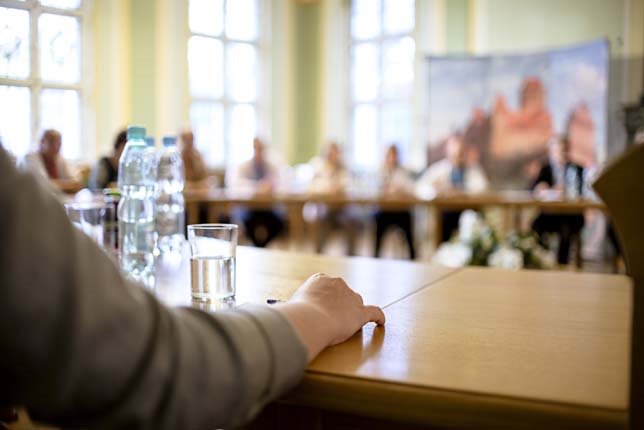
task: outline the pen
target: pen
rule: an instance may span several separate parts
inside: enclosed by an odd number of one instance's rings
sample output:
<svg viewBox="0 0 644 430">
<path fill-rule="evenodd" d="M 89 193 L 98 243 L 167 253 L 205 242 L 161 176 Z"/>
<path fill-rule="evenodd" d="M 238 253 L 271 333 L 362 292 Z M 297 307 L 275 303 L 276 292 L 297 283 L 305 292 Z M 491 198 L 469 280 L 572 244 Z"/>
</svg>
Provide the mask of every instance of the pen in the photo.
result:
<svg viewBox="0 0 644 430">
<path fill-rule="evenodd" d="M 277 304 L 285 302 L 284 301 L 277 299 L 268 299 L 267 298 L 266 303 L 270 305 Z"/>
</svg>

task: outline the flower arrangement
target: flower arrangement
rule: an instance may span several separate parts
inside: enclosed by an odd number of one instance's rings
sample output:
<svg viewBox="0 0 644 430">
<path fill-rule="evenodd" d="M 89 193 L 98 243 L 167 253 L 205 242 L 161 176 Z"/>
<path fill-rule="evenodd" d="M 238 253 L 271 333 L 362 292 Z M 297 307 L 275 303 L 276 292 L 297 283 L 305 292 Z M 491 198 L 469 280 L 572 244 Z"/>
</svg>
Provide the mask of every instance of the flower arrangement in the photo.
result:
<svg viewBox="0 0 644 430">
<path fill-rule="evenodd" d="M 451 267 L 461 267 L 466 265 L 485 266 L 517 270 L 522 268 L 541 269 L 549 269 L 555 267 L 555 258 L 553 253 L 540 246 L 537 239 L 533 233 L 525 233 L 513 232 L 502 238 L 499 233 L 476 212 L 471 210 L 466 210 L 460 216 L 458 233 L 448 242 L 441 244 L 431 261 Z"/>
</svg>

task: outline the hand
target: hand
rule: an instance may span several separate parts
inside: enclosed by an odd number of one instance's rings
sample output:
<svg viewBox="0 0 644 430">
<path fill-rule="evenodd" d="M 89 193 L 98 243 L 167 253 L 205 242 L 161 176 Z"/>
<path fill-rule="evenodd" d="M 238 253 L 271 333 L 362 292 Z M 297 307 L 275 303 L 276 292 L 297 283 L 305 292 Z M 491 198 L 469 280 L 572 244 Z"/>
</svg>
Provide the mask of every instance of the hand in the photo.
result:
<svg viewBox="0 0 644 430">
<path fill-rule="evenodd" d="M 359 330 L 368 322 L 374 322 L 380 325 L 385 324 L 385 315 L 379 307 L 373 306 L 365 306 L 361 296 L 350 289 L 343 279 L 327 276 L 323 274 L 317 274 L 310 277 L 297 291 L 290 301 L 276 307 L 280 311 L 287 317 L 298 333 L 309 352 L 309 360 L 313 359 L 322 349 L 345 341 Z"/>
</svg>

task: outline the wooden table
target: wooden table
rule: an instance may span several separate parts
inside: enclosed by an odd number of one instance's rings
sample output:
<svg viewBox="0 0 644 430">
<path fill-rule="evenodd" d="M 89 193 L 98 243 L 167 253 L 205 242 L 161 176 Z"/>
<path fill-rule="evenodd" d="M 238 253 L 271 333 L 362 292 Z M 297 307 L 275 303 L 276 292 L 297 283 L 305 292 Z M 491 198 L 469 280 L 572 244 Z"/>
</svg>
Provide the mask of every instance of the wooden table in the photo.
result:
<svg viewBox="0 0 644 430">
<path fill-rule="evenodd" d="M 252 249 L 241 247 L 238 254 L 238 302 L 263 302 L 267 298 L 287 298 L 309 274 L 317 271 L 344 276 L 352 287 L 363 294 L 366 302 L 383 306 L 388 319 L 384 329 L 369 325 L 345 343 L 328 349 L 310 364 L 302 383 L 283 400 L 268 407 L 251 428 L 481 428 L 542 428 L 557 429 L 626 428 L 631 280 L 623 276 L 560 272 L 512 271 L 479 268 L 449 269 L 427 264 L 359 258 L 337 258 Z M 174 304 L 189 302 L 188 268 L 185 259 L 163 263 L 159 276 L 159 296 Z"/>
<path fill-rule="evenodd" d="M 411 195 L 384 196 L 379 194 L 357 193 L 326 195 L 318 195 L 291 193 L 280 193 L 268 195 L 238 194 L 222 190 L 212 190 L 202 189 L 185 192 L 188 224 L 196 224 L 199 219 L 199 207 L 206 205 L 209 222 L 215 222 L 221 214 L 229 212 L 232 206 L 241 206 L 266 209 L 279 205 L 286 207 L 292 234 L 298 243 L 304 233 L 304 222 L 302 218 L 302 209 L 306 203 L 322 204 L 334 208 L 345 207 L 349 205 L 372 206 L 385 210 L 410 210 L 416 207 L 426 207 L 435 211 L 434 224 L 434 238 L 436 247 L 443 241 L 442 234 L 441 213 L 445 210 L 481 209 L 485 207 L 502 207 L 506 214 L 506 225 L 517 228 L 517 222 L 512 220 L 512 214 L 527 208 L 536 208 L 543 212 L 565 214 L 581 214 L 590 209 L 606 211 L 605 205 L 601 202 L 586 199 L 570 200 L 543 200 L 534 198 L 531 193 L 522 191 L 490 192 L 478 194 L 452 193 L 448 195 L 440 195 L 430 199 L 425 199 Z"/>
</svg>

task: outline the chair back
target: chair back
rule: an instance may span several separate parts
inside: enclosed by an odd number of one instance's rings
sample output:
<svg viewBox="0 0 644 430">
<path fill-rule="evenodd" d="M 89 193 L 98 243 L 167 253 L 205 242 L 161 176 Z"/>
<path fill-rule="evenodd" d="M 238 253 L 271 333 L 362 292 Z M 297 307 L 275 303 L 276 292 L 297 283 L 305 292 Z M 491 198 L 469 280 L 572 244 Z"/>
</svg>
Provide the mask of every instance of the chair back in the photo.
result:
<svg viewBox="0 0 644 430">
<path fill-rule="evenodd" d="M 644 145 L 639 145 L 631 148 L 616 160 L 608 165 L 602 174 L 593 185 L 597 193 L 605 203 L 623 248 L 627 274 L 633 278 L 632 305 L 630 391 L 629 423 L 631 429 L 644 429 Z"/>
</svg>

